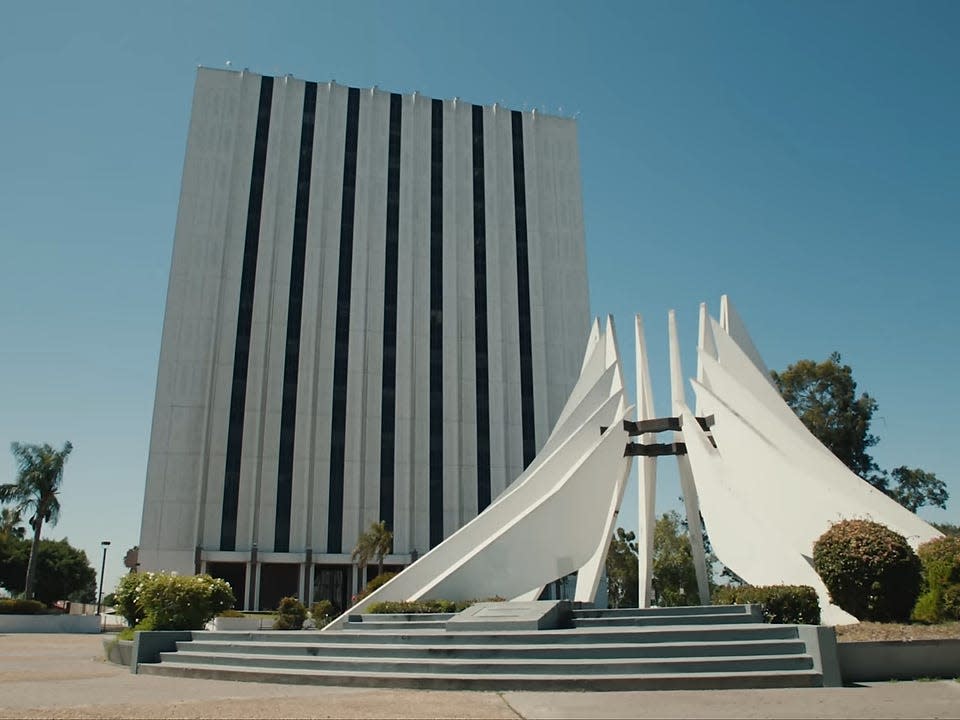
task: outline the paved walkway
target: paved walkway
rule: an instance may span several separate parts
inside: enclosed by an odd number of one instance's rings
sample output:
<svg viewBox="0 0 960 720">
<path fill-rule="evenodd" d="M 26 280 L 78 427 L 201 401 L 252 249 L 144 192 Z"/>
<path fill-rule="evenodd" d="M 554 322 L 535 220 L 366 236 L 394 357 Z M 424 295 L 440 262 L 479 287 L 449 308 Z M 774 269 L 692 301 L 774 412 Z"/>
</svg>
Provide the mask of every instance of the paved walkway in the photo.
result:
<svg viewBox="0 0 960 720">
<path fill-rule="evenodd" d="M 729 691 L 578 693 L 506 692 L 455 692 L 317 687 L 184 679 L 130 674 L 127 669 L 103 661 L 102 635 L 0 635 L 0 718 L 542 718 L 916 718 L 960 718 L 960 681 L 881 683 L 849 688 Z"/>
</svg>

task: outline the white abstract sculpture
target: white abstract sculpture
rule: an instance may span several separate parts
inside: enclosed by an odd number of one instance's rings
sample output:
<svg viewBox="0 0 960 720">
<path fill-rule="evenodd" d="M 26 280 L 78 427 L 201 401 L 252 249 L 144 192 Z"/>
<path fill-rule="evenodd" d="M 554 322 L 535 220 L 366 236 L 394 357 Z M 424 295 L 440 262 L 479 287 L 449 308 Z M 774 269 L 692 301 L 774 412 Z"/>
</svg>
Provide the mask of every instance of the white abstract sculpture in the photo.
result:
<svg viewBox="0 0 960 720">
<path fill-rule="evenodd" d="M 498 595 L 511 599 L 535 599 L 546 584 L 579 570 L 575 597 L 592 601 L 603 569 L 606 553 L 630 467 L 630 459 L 623 456 L 628 437 L 621 423 L 633 410 L 627 404 L 620 361 L 612 319 L 608 318 L 604 331 L 594 322 L 580 376 L 550 437 L 528 468 L 483 512 L 350 610 L 350 614 L 361 612 L 372 603 L 387 600 L 414 600 L 423 598 L 468 599 Z M 346 619 L 347 612 L 327 628 L 336 628 Z"/>
<path fill-rule="evenodd" d="M 872 519 L 905 536 L 913 547 L 941 535 L 937 530 L 854 474 L 812 435 L 781 397 L 742 322 L 725 295 L 721 301 L 721 324 L 702 314 L 698 359 L 698 378 L 693 383 L 699 411 L 713 415 L 712 434 L 715 448 L 688 408 L 683 409 L 683 433 L 702 512 L 717 558 L 750 584 L 807 584 L 818 590 L 824 624 L 856 623 L 856 619 L 829 602 L 828 592 L 811 565 L 814 542 L 837 520 L 859 518 Z"/>
<path fill-rule="evenodd" d="M 833 522 L 843 519 L 870 518 L 905 536 L 914 548 L 941 533 L 851 472 L 827 449 L 813 437 L 780 396 L 739 315 L 723 295 L 719 323 L 701 305 L 696 379 L 691 382 L 696 398 L 696 416 L 686 404 L 675 314 L 668 314 L 673 418 L 655 419 L 642 319 L 636 316 L 637 422 L 630 421 L 622 367 L 612 317 L 603 329 L 594 321 L 578 381 L 542 449 L 522 474 L 479 515 L 327 627 L 338 628 L 348 617 L 379 601 L 436 598 L 456 600 L 499 596 L 516 600 L 537 600 L 546 584 L 577 571 L 575 601 L 591 602 L 596 595 L 634 454 L 641 456 L 639 475 L 639 596 L 641 608 L 651 605 L 657 454 L 676 454 L 701 602 L 710 604 L 700 518 L 702 513 L 717 558 L 747 582 L 758 585 L 801 584 L 813 586 L 820 599 L 824 624 L 854 623 L 857 619 L 830 603 L 827 590 L 812 566 L 813 543 Z M 673 445 L 644 443 L 641 437 L 672 428 Z M 642 440 L 629 444 L 630 433 Z"/>
</svg>

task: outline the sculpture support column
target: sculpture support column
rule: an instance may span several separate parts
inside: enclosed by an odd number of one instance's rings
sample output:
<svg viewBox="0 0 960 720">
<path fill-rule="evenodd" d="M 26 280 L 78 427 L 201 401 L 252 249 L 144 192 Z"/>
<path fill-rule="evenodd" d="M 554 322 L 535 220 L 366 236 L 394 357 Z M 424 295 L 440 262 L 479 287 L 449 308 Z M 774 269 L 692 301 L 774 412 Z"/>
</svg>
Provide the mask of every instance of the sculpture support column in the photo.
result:
<svg viewBox="0 0 960 720">
<path fill-rule="evenodd" d="M 685 455 L 677 455 L 677 461 L 693 559 L 701 605 L 709 605 L 711 602 L 697 493 L 689 460 Z M 671 310 L 668 315 L 669 346 L 672 402 L 674 416 L 681 416 L 686 405 L 684 394 L 683 380 L 675 312 Z M 682 430 L 673 433 L 675 442 L 683 442 Z"/>
<path fill-rule="evenodd" d="M 652 599 L 652 576 L 654 533 L 656 519 L 655 514 L 656 484 L 656 457 L 643 457 L 638 464 L 638 557 L 639 607 L 650 607 Z M 638 314 L 635 318 L 637 391 L 637 419 L 641 421 L 654 418 L 654 406 L 642 317 Z"/>
</svg>

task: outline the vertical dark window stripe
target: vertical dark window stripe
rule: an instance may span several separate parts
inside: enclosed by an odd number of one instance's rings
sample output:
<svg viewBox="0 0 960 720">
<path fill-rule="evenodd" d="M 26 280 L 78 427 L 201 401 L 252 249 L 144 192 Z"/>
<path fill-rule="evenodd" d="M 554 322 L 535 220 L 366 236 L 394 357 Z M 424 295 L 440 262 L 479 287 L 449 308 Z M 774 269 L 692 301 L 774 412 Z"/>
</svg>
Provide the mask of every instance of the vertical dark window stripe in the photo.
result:
<svg viewBox="0 0 960 720">
<path fill-rule="evenodd" d="M 272 100 L 273 77 L 261 77 L 257 122 L 255 134 L 240 286 L 239 301 L 229 416 L 221 522 L 220 550 L 236 550 L 236 539 L 241 459 L 250 340 L 263 193 Z"/>
<path fill-rule="evenodd" d="M 512 110 L 512 135 L 517 267 L 520 371 L 523 464 L 526 468 L 532 461 L 536 453 L 535 438 L 531 325 L 526 205 L 522 112 Z"/>
<path fill-rule="evenodd" d="M 394 521 L 395 458 L 395 436 L 397 307 L 400 170 L 402 95 L 390 94 L 385 246 L 384 305 L 381 428 L 379 516 L 388 529 L 392 530 Z"/>
<path fill-rule="evenodd" d="M 473 187 L 474 269 L 475 311 L 476 385 L 477 455 L 477 487 L 478 513 L 491 503 L 488 354 L 486 259 L 484 161 L 483 106 L 473 105 L 472 112 Z"/>
<path fill-rule="evenodd" d="M 344 160 L 337 298 L 337 311 L 335 334 L 330 460 L 327 553 L 338 553 L 342 551 L 343 502 L 344 483 L 347 381 L 350 313 L 352 278 L 352 264 L 359 112 L 359 89 L 350 88 L 348 92 Z"/>
<path fill-rule="evenodd" d="M 443 103 L 439 100 L 433 100 L 431 129 L 430 226 L 430 370 L 429 389 L 430 401 L 429 482 L 429 535 L 431 548 L 443 540 L 443 343 L 442 333 L 443 305 Z"/>
<path fill-rule="evenodd" d="M 317 88 L 317 83 L 307 82 L 305 86 L 302 117 L 289 290 L 280 429 L 274 552 L 288 552 L 290 545 L 290 526 L 293 477 L 293 456 L 295 437 L 299 359 L 304 281 L 306 238 L 308 220 Z"/>
</svg>

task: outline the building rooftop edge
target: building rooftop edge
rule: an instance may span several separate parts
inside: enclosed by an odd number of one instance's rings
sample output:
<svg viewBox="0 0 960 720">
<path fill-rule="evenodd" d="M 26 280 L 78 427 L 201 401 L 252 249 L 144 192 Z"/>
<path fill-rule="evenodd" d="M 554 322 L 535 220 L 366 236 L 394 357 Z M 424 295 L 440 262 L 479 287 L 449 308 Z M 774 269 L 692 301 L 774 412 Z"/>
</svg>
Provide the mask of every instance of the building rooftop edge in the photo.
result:
<svg viewBox="0 0 960 720">
<path fill-rule="evenodd" d="M 569 115 L 547 112 L 535 108 L 528 110 L 519 110 L 497 102 L 489 104 L 470 102 L 459 97 L 447 98 L 435 98 L 423 94 L 417 91 L 396 93 L 405 96 L 419 96 L 428 100 L 439 99 L 445 101 L 461 101 L 469 105 L 477 105 L 490 108 L 494 107 L 510 111 L 518 111 L 525 115 L 532 115 L 576 122 L 578 118 L 573 114 Z M 235 74 L 249 74 L 260 77 L 272 77 L 276 79 L 288 78 L 304 82 L 309 82 L 301 78 L 297 77 L 290 73 L 278 75 L 270 75 L 253 71 L 247 68 L 240 69 L 212 67 L 200 64 L 196 67 L 199 70 L 221 72 Z M 354 86 L 341 84 L 332 79 L 327 81 L 311 81 L 320 84 L 326 84 L 349 88 L 354 88 Z M 375 85 L 367 88 L 355 88 L 361 90 L 370 90 L 387 94 L 393 94 L 392 91 L 384 90 Z"/>
</svg>

